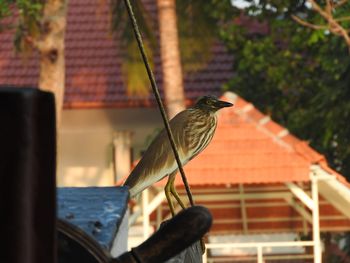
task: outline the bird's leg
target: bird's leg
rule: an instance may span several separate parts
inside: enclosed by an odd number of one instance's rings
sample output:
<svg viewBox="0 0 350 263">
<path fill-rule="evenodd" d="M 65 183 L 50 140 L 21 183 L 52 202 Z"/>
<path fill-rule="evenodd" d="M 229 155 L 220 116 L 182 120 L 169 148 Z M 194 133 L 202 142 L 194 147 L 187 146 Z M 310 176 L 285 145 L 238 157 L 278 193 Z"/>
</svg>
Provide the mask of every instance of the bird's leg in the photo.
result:
<svg viewBox="0 0 350 263">
<path fill-rule="evenodd" d="M 183 209 L 185 209 L 185 207 L 182 201 L 175 188 L 175 186 L 174 184 L 176 172 L 170 175 L 167 183 L 166 188 L 168 187 L 170 191 L 175 198 L 178 202 L 182 208 Z M 203 236 L 200 240 L 200 245 L 202 250 L 202 254 L 204 254 L 206 250 L 204 238 Z M 169 206 L 170 208 L 170 204 L 168 200 Z M 174 216 L 174 214 L 172 211 L 172 215 Z M 170 200 L 171 196 L 169 196 L 169 198 Z M 168 196 L 167 195 L 167 200 L 168 198 Z M 170 201 L 171 203 L 171 200 Z M 172 206 L 172 203 L 171 204 Z"/>
<path fill-rule="evenodd" d="M 171 183 L 172 177 L 175 177 L 175 174 L 170 174 L 172 175 L 169 175 L 168 181 L 166 185 L 164 190 L 165 192 L 166 197 L 169 207 L 170 210 L 173 217 L 175 215 L 175 211 L 173 203 L 171 197 Z"/>
<path fill-rule="evenodd" d="M 185 209 L 185 206 L 177 192 L 174 184 L 175 178 L 175 177 L 174 175 L 172 179 L 169 178 L 170 181 L 171 179 L 170 186 L 170 190 L 172 194 L 175 198 L 179 204 L 182 208 L 183 209 Z"/>
</svg>

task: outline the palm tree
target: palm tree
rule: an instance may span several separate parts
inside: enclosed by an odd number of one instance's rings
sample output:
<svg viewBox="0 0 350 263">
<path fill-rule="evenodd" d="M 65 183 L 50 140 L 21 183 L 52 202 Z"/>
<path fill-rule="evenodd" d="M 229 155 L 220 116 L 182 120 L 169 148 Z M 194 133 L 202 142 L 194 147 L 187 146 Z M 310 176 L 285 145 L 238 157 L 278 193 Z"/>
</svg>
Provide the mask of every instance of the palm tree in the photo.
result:
<svg viewBox="0 0 350 263">
<path fill-rule="evenodd" d="M 64 42 L 66 23 L 66 14 L 67 4 L 66 0 L 48 0 L 44 2 L 40 0 L 31 0 L 21 1 L 5 0 L 0 6 L 4 12 L 0 12 L 0 18 L 12 15 L 9 7 L 15 2 L 18 9 L 18 17 L 15 40 L 15 46 L 18 52 L 26 53 L 30 50 L 35 49 L 38 51 L 40 59 L 40 70 L 38 84 L 39 89 L 50 91 L 54 93 L 56 102 L 56 122 L 58 128 L 61 118 L 61 109 L 62 111 L 65 77 L 64 46 Z"/>
<path fill-rule="evenodd" d="M 63 106 L 65 83 L 65 63 L 64 52 L 65 48 L 64 45 L 66 22 L 66 7 L 67 3 L 66 0 L 50 0 L 45 3 L 41 25 L 41 31 L 40 40 L 36 40 L 36 46 L 40 54 L 40 72 L 38 85 L 40 89 L 50 91 L 55 94 L 56 108 L 56 119 L 57 127 L 59 127 L 61 119 L 61 113 Z"/>
<path fill-rule="evenodd" d="M 166 107 L 169 117 L 173 117 L 178 112 L 184 109 L 185 105 L 185 98 L 183 82 L 183 72 L 186 73 L 197 70 L 204 66 L 210 58 L 210 48 L 215 38 L 216 23 L 210 13 L 212 9 L 212 1 L 192 0 L 154 0 L 157 5 L 159 33 L 159 44 L 162 69 L 162 85 L 164 93 L 164 98 Z M 145 88 L 149 86 L 149 82 L 144 73 L 142 62 L 139 58 L 138 52 L 127 15 L 122 1 L 112 1 L 113 31 L 121 36 L 122 42 L 122 48 L 127 51 L 124 57 L 124 66 L 123 71 L 127 78 L 128 93 L 134 95 L 148 95 L 149 91 Z M 136 15 L 140 29 L 146 40 L 145 46 L 150 59 L 157 45 L 153 27 L 152 26 L 152 17 L 147 11 L 142 1 L 138 0 L 133 2 L 134 11 Z"/>
<path fill-rule="evenodd" d="M 157 4 L 160 42 L 158 44 L 155 36 L 154 17 L 148 11 L 142 0 L 133 1 L 133 9 L 138 21 L 138 25 L 143 36 L 146 52 L 151 63 L 151 67 L 153 67 L 153 55 L 155 50 L 159 47 L 162 66 L 164 99 L 168 114 L 171 118 L 179 111 L 183 110 L 185 106 L 184 102 L 185 98 L 183 88 L 182 72 L 179 49 L 176 9 L 175 0 L 158 0 L 153 2 Z M 122 70 L 126 80 L 127 91 L 129 95 L 144 96 L 149 96 L 149 81 L 145 73 L 144 68 L 129 20 L 125 8 L 123 1 L 112 1 L 112 31 L 119 36 L 124 51 L 123 58 L 123 66 Z"/>
<path fill-rule="evenodd" d="M 159 26 L 160 42 L 160 49 L 162 68 L 164 97 L 168 115 L 170 118 L 172 117 L 185 108 L 185 99 L 181 61 L 179 46 L 179 41 L 177 25 L 176 4 L 176 0 L 157 0 Z"/>
</svg>

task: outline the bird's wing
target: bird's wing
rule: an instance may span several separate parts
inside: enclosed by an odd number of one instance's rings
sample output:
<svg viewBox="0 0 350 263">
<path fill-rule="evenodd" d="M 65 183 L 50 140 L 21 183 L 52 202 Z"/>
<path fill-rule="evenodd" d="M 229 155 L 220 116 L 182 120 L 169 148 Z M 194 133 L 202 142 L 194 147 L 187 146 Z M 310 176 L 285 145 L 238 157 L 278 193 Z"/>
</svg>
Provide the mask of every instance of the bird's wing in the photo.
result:
<svg viewBox="0 0 350 263">
<path fill-rule="evenodd" d="M 128 186 L 132 197 L 136 195 L 149 186 L 160 180 L 177 169 L 177 165 L 173 153 L 168 137 L 167 133 L 164 128 L 152 142 L 139 162 L 128 177 L 124 184 Z M 170 121 L 170 125 L 181 161 L 185 161 L 186 157 L 185 146 L 188 144 L 186 134 L 188 122 L 188 117 L 189 111 L 187 110 L 181 112 Z"/>
</svg>

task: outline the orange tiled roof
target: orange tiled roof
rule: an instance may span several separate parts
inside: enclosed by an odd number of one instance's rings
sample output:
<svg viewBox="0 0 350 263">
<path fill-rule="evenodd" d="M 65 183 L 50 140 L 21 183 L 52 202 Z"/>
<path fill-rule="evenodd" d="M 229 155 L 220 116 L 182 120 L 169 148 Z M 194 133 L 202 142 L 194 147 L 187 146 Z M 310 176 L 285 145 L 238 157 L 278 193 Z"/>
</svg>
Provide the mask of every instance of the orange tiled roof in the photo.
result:
<svg viewBox="0 0 350 263">
<path fill-rule="evenodd" d="M 263 114 L 250 103 L 233 93 L 229 92 L 224 95 L 222 99 L 233 102 L 236 106 L 221 110 L 219 117 L 216 133 L 211 143 L 203 152 L 184 167 L 188 180 L 191 185 L 199 185 L 232 184 L 243 183 L 247 184 L 254 183 L 280 183 L 293 181 L 298 182 L 309 181 L 310 167 L 313 164 L 318 164 L 335 175 L 336 174 L 327 164 L 324 156 L 314 150 L 304 141 L 302 141 L 289 133 L 289 131 L 272 120 L 268 116 Z M 177 176 L 176 183 L 182 185 L 181 177 Z M 163 180 L 160 184 L 164 184 Z"/>
</svg>

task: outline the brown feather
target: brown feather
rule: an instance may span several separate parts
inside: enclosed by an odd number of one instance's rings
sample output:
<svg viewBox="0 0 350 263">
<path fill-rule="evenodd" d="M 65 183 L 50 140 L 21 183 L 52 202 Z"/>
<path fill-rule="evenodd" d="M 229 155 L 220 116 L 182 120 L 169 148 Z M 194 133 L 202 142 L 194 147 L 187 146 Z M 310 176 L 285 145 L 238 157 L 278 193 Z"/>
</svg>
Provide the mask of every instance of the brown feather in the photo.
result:
<svg viewBox="0 0 350 263">
<path fill-rule="evenodd" d="M 198 154 L 208 145 L 214 134 L 217 122 L 215 112 L 207 112 L 200 109 L 192 108 L 181 112 L 174 117 L 170 122 L 170 127 L 174 136 L 174 140 L 182 163 L 184 165 L 191 159 Z M 175 172 L 177 170 L 177 166 L 171 146 L 166 132 L 164 128 L 152 142 L 137 165 L 133 170 L 125 182 L 124 185 L 128 186 L 132 197 L 138 194 L 143 190 L 171 173 Z M 210 134 L 207 133 L 211 130 Z"/>
<path fill-rule="evenodd" d="M 221 101 L 212 96 L 202 96 L 193 107 L 178 114 L 170 121 L 170 127 L 174 136 L 174 140 L 182 165 L 184 165 L 207 147 L 214 135 L 217 123 L 216 112 L 221 108 L 234 106 L 232 103 Z M 141 159 L 129 176 L 124 184 L 129 187 L 131 197 L 134 197 L 140 193 L 146 188 L 168 175 L 171 176 L 176 173 L 178 168 L 166 131 L 164 129 L 153 141 L 146 151 Z M 174 215 L 174 209 L 170 197 L 167 195 L 168 203 Z M 176 191 L 170 191 L 181 205 L 181 203 Z M 173 187 L 173 181 L 170 181 L 170 187 Z"/>
<path fill-rule="evenodd" d="M 161 174 L 161 179 L 168 175 L 166 174 L 162 174 L 162 170 L 165 171 L 167 167 L 170 167 L 175 162 L 169 140 L 168 139 L 166 131 L 163 129 L 152 142 L 148 148 L 139 162 L 133 170 L 127 179 L 124 184 L 125 185 L 129 186 L 131 194 L 133 195 L 133 189 L 137 186 L 147 182 L 151 178 L 147 178 L 148 176 L 156 174 Z M 183 144 L 182 141 L 186 137 L 184 133 L 186 124 L 183 120 L 187 120 L 188 110 L 181 112 L 173 118 L 170 122 L 170 127 L 173 133 L 176 146 L 177 146 L 179 153 L 183 151 L 178 146 Z M 135 195 L 148 186 L 146 186 L 141 188 Z"/>
<path fill-rule="evenodd" d="M 234 106 L 229 102 L 221 101 L 212 96 L 202 96 L 196 103 L 194 107 L 179 113 L 170 122 L 170 128 L 174 136 L 174 141 L 180 160 L 183 165 L 200 153 L 210 142 L 214 135 L 217 124 L 216 112 L 221 108 Z M 146 188 L 168 175 L 169 179 L 165 189 L 165 193 L 172 215 L 175 216 L 174 204 L 173 206 L 170 194 L 170 192 L 184 210 L 185 206 L 181 200 L 174 187 L 174 176 L 177 171 L 178 167 L 176 162 L 165 130 L 163 130 L 154 140 L 149 147 L 140 161 L 127 179 L 124 185 L 129 186 L 130 197 L 134 197 L 138 195 Z"/>
</svg>

